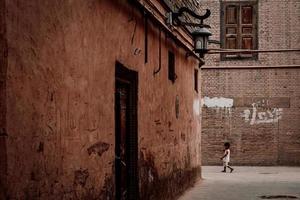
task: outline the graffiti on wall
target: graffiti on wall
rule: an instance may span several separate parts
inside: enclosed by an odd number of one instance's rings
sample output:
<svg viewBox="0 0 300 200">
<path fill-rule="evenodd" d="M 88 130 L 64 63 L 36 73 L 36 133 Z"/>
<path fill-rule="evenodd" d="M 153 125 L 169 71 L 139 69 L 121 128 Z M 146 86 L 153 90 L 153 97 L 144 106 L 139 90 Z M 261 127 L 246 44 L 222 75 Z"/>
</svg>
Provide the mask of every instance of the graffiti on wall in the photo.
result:
<svg viewBox="0 0 300 200">
<path fill-rule="evenodd" d="M 282 116 L 283 110 L 282 108 L 269 108 L 262 110 L 258 110 L 261 109 L 256 103 L 253 103 L 251 109 L 245 109 L 241 115 L 244 119 L 246 123 L 247 122 L 251 124 L 250 125 L 266 123 L 276 123 L 280 120 Z"/>
<path fill-rule="evenodd" d="M 245 122 L 251 124 L 249 125 L 268 123 L 276 123 L 282 118 L 283 110 L 281 106 L 285 107 L 289 107 L 289 99 L 285 98 L 234 98 L 236 99 L 221 97 L 203 97 L 201 100 L 201 107 L 213 109 L 217 109 L 217 113 L 221 109 L 227 113 L 231 116 L 231 109 L 239 107 L 249 107 L 241 112 L 241 116 Z M 255 103 L 251 103 L 251 100 L 254 100 Z"/>
</svg>

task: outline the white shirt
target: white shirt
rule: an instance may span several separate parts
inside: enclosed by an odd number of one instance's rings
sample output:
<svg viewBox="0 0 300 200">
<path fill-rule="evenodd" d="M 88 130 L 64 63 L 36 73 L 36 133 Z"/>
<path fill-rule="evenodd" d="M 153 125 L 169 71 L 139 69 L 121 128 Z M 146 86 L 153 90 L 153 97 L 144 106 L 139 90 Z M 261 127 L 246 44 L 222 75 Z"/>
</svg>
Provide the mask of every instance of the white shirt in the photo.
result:
<svg viewBox="0 0 300 200">
<path fill-rule="evenodd" d="M 226 149 L 224 153 L 224 156 L 227 152 L 227 155 L 223 158 L 223 162 L 230 162 L 230 150 L 228 149 Z"/>
</svg>

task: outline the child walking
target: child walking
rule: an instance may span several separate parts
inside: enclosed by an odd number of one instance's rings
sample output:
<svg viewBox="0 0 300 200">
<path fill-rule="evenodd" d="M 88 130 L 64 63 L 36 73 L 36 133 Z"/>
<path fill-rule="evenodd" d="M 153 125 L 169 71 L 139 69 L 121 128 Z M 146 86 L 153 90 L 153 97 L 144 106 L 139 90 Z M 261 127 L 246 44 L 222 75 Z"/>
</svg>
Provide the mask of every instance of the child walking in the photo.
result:
<svg viewBox="0 0 300 200">
<path fill-rule="evenodd" d="M 230 143 L 226 142 L 225 144 L 224 142 L 225 151 L 224 149 L 224 154 L 221 158 L 222 161 L 223 159 L 223 164 L 224 170 L 221 172 L 226 172 L 226 168 L 229 168 L 230 169 L 230 173 L 232 173 L 234 169 L 230 166 L 229 167 L 230 157 Z"/>
</svg>

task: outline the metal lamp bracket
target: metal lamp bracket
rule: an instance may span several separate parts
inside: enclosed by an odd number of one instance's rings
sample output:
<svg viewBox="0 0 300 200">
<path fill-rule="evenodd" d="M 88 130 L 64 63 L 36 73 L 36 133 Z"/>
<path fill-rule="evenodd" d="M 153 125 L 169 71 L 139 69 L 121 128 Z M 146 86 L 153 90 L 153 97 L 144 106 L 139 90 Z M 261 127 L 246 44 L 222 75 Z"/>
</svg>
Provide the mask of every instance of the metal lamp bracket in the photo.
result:
<svg viewBox="0 0 300 200">
<path fill-rule="evenodd" d="M 179 26 L 183 25 L 195 27 L 201 27 L 212 28 L 208 25 L 203 24 L 203 20 L 207 18 L 211 15 L 211 11 L 208 9 L 206 9 L 206 13 L 203 15 L 199 15 L 197 14 L 193 11 L 186 7 L 181 7 L 176 13 L 170 12 L 167 13 L 166 20 L 167 24 L 171 26 Z M 201 23 L 185 22 L 181 21 L 179 17 L 181 17 L 184 13 L 188 13 L 191 16 L 201 21 L 199 22 Z"/>
</svg>

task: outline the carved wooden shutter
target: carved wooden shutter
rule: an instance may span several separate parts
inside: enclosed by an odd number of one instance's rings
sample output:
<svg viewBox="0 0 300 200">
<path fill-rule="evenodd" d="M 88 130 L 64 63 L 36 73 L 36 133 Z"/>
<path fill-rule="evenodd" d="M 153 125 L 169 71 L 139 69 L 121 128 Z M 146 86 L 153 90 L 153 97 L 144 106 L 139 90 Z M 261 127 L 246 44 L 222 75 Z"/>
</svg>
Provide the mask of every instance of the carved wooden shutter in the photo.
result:
<svg viewBox="0 0 300 200">
<path fill-rule="evenodd" d="M 256 42 L 256 35 L 257 31 L 256 26 L 256 6 L 252 3 L 244 3 L 246 4 L 242 4 L 240 8 L 241 12 L 241 26 L 240 30 L 241 34 L 241 49 L 257 49 Z M 254 56 L 254 54 L 241 54 L 242 57 L 250 57 Z"/>
<path fill-rule="evenodd" d="M 257 1 L 251 1 L 249 2 L 223 2 L 222 5 L 221 25 L 222 41 L 222 48 L 229 49 L 257 49 L 257 27 L 256 29 L 257 23 L 257 16 L 256 12 L 257 8 Z M 253 57 L 255 54 L 231 54 L 223 54 L 222 58 L 234 58 L 249 57 Z"/>
<path fill-rule="evenodd" d="M 225 16 L 223 30 L 225 34 L 224 35 L 225 49 L 238 49 L 240 45 L 239 42 L 239 8 L 238 4 L 237 4 L 231 3 L 233 4 L 226 4 L 224 8 Z M 235 54 L 227 54 L 226 57 L 237 57 L 237 55 Z"/>
</svg>

